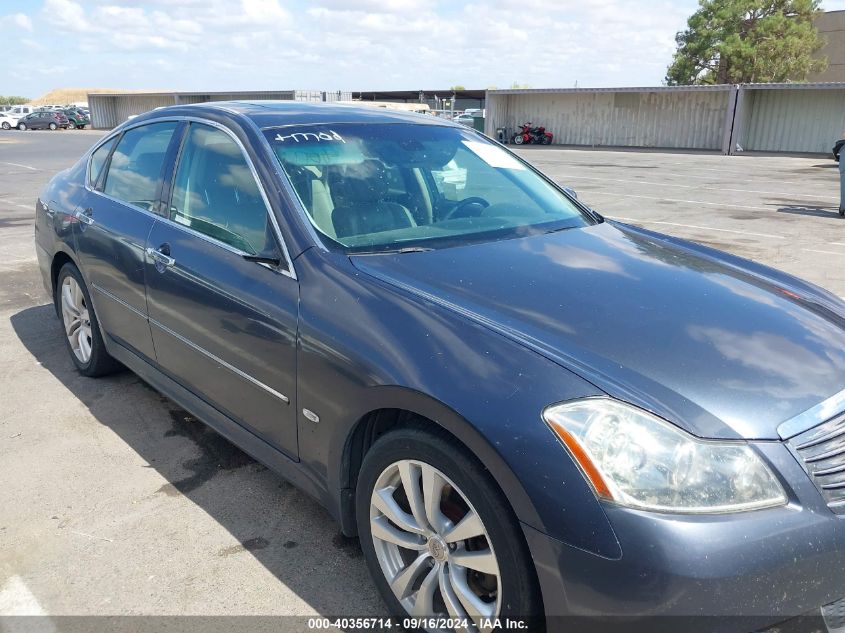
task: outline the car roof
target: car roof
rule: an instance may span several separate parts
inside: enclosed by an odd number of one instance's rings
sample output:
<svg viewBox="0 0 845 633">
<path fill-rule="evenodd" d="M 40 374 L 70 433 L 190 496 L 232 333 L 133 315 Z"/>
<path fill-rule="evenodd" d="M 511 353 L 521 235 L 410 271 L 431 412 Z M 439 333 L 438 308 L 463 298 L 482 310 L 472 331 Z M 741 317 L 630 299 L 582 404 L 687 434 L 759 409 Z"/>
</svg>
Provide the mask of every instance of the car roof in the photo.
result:
<svg viewBox="0 0 845 633">
<path fill-rule="evenodd" d="M 314 103 L 291 101 L 221 101 L 170 106 L 155 110 L 149 118 L 172 116 L 176 114 L 200 113 L 204 111 L 241 115 L 253 120 L 259 128 L 266 128 L 297 124 L 342 123 L 407 123 L 440 125 L 464 128 L 458 125 L 434 116 L 371 106 L 361 106 L 326 103 Z"/>
</svg>

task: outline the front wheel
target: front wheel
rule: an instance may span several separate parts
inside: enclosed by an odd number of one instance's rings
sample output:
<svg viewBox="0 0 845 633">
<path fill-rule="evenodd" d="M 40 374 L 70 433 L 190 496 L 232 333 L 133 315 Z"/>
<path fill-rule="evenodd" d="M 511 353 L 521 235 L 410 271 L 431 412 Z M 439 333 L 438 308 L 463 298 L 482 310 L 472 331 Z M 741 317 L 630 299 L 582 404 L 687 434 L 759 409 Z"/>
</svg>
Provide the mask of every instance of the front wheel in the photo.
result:
<svg viewBox="0 0 845 633">
<path fill-rule="evenodd" d="M 85 376 L 94 377 L 105 375 L 118 369 L 120 365 L 106 351 L 99 325 L 88 291 L 80 272 L 75 265 L 68 263 L 63 266 L 59 273 L 56 288 L 56 301 L 65 331 L 65 338 L 72 360 L 80 372 Z"/>
<path fill-rule="evenodd" d="M 77 128 L 75 127 L 77 127 L 73 121 L 70 121 L 68 124 L 67 129 L 72 130 Z"/>
<path fill-rule="evenodd" d="M 11 125 L 7 122 L 3 122 L 2 125 L 2 129 L 5 130 L 9 130 L 11 129 Z"/>
<path fill-rule="evenodd" d="M 21 131 L 25 131 L 27 128 L 27 127 L 25 123 L 19 123 L 18 125 L 18 129 Z"/>
<path fill-rule="evenodd" d="M 52 131 L 54 131 L 56 130 L 58 126 L 54 123 L 50 123 L 49 125 L 49 129 Z"/>
<path fill-rule="evenodd" d="M 515 516 L 488 473 L 469 453 L 454 446 L 454 440 L 437 433 L 409 427 L 383 435 L 365 456 L 356 491 L 356 506 L 359 535 L 369 569 L 387 605 L 397 617 L 438 617 L 470 621 L 473 625 L 470 630 L 483 629 L 486 619 L 502 618 L 530 620 L 529 630 L 536 631 L 543 626 L 535 571 Z"/>
</svg>

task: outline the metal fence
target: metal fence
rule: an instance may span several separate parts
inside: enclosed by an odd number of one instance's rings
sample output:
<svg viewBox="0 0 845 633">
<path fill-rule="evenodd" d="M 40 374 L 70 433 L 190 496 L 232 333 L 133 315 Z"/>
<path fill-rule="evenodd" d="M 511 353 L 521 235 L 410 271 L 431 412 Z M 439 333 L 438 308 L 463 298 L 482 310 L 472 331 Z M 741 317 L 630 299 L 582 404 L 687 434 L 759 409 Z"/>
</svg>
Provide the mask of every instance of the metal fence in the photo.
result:
<svg viewBox="0 0 845 633">
<path fill-rule="evenodd" d="M 763 84 L 610 89 L 516 90 L 488 90 L 486 134 L 495 137 L 498 129 L 505 128 L 508 139 L 522 123 L 529 122 L 544 126 L 555 135 L 554 144 L 595 147 L 628 147 L 707 150 L 731 154 L 743 151 L 798 153 L 826 153 L 845 130 L 845 83 L 827 83 L 823 84 Z"/>
</svg>

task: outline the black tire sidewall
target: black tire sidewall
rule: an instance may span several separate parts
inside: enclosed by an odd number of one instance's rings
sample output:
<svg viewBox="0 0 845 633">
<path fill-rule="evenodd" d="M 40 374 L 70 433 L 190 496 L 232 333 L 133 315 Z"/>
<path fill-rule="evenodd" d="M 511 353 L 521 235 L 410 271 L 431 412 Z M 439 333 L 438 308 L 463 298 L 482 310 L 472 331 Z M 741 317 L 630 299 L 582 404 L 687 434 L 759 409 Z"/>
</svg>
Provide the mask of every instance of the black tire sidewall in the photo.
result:
<svg viewBox="0 0 845 633">
<path fill-rule="evenodd" d="M 406 618 L 408 614 L 393 594 L 378 562 L 369 526 L 370 498 L 378 476 L 391 464 L 404 459 L 412 459 L 430 464 L 445 474 L 461 491 L 473 506 L 487 529 L 499 565 L 502 597 L 501 618 L 529 619 L 536 624 L 529 630 L 536 630 L 543 622 L 535 570 L 516 517 L 487 470 L 467 451 L 456 448 L 453 441 L 439 434 L 415 428 L 403 428 L 391 432 L 379 439 L 367 453 L 359 475 L 356 492 L 356 516 L 361 544 L 369 570 L 382 596 L 392 613 L 398 618 Z"/>
<path fill-rule="evenodd" d="M 72 263 L 67 263 L 62 267 L 57 276 L 54 301 L 62 326 L 62 332 L 66 347 L 73 363 L 81 374 L 91 377 L 101 376 L 114 371 L 119 365 L 108 353 L 105 347 L 98 320 L 87 286 L 78 268 Z M 76 356 L 64 331 L 64 324 L 61 308 L 61 290 L 64 280 L 68 277 L 73 277 L 79 285 L 83 294 L 86 306 L 88 310 L 92 336 L 92 354 L 86 363 L 82 363 Z"/>
</svg>

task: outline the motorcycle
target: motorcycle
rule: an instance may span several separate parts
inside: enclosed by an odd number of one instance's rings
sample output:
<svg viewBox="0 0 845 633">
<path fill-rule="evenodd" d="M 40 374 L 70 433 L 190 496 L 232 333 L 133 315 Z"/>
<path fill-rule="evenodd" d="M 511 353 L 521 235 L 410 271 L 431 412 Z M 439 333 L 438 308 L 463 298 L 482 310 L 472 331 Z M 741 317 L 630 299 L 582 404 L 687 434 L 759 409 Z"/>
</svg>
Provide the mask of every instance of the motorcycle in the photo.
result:
<svg viewBox="0 0 845 633">
<path fill-rule="evenodd" d="M 541 126 L 536 126 L 538 127 L 531 128 L 530 133 L 532 137 L 532 142 L 539 144 L 547 145 L 551 144 L 553 138 L 553 134 L 551 132 L 547 132 L 545 127 Z"/>
<path fill-rule="evenodd" d="M 517 145 L 528 144 L 532 142 L 531 129 L 531 122 L 522 125 L 521 130 L 517 132 L 512 136 L 511 141 L 512 143 Z"/>
<path fill-rule="evenodd" d="M 516 145 L 529 144 L 551 144 L 553 138 L 553 134 L 546 131 L 545 127 L 540 126 L 532 127 L 532 123 L 529 122 L 522 125 L 520 130 L 511 137 L 511 142 Z"/>
</svg>

